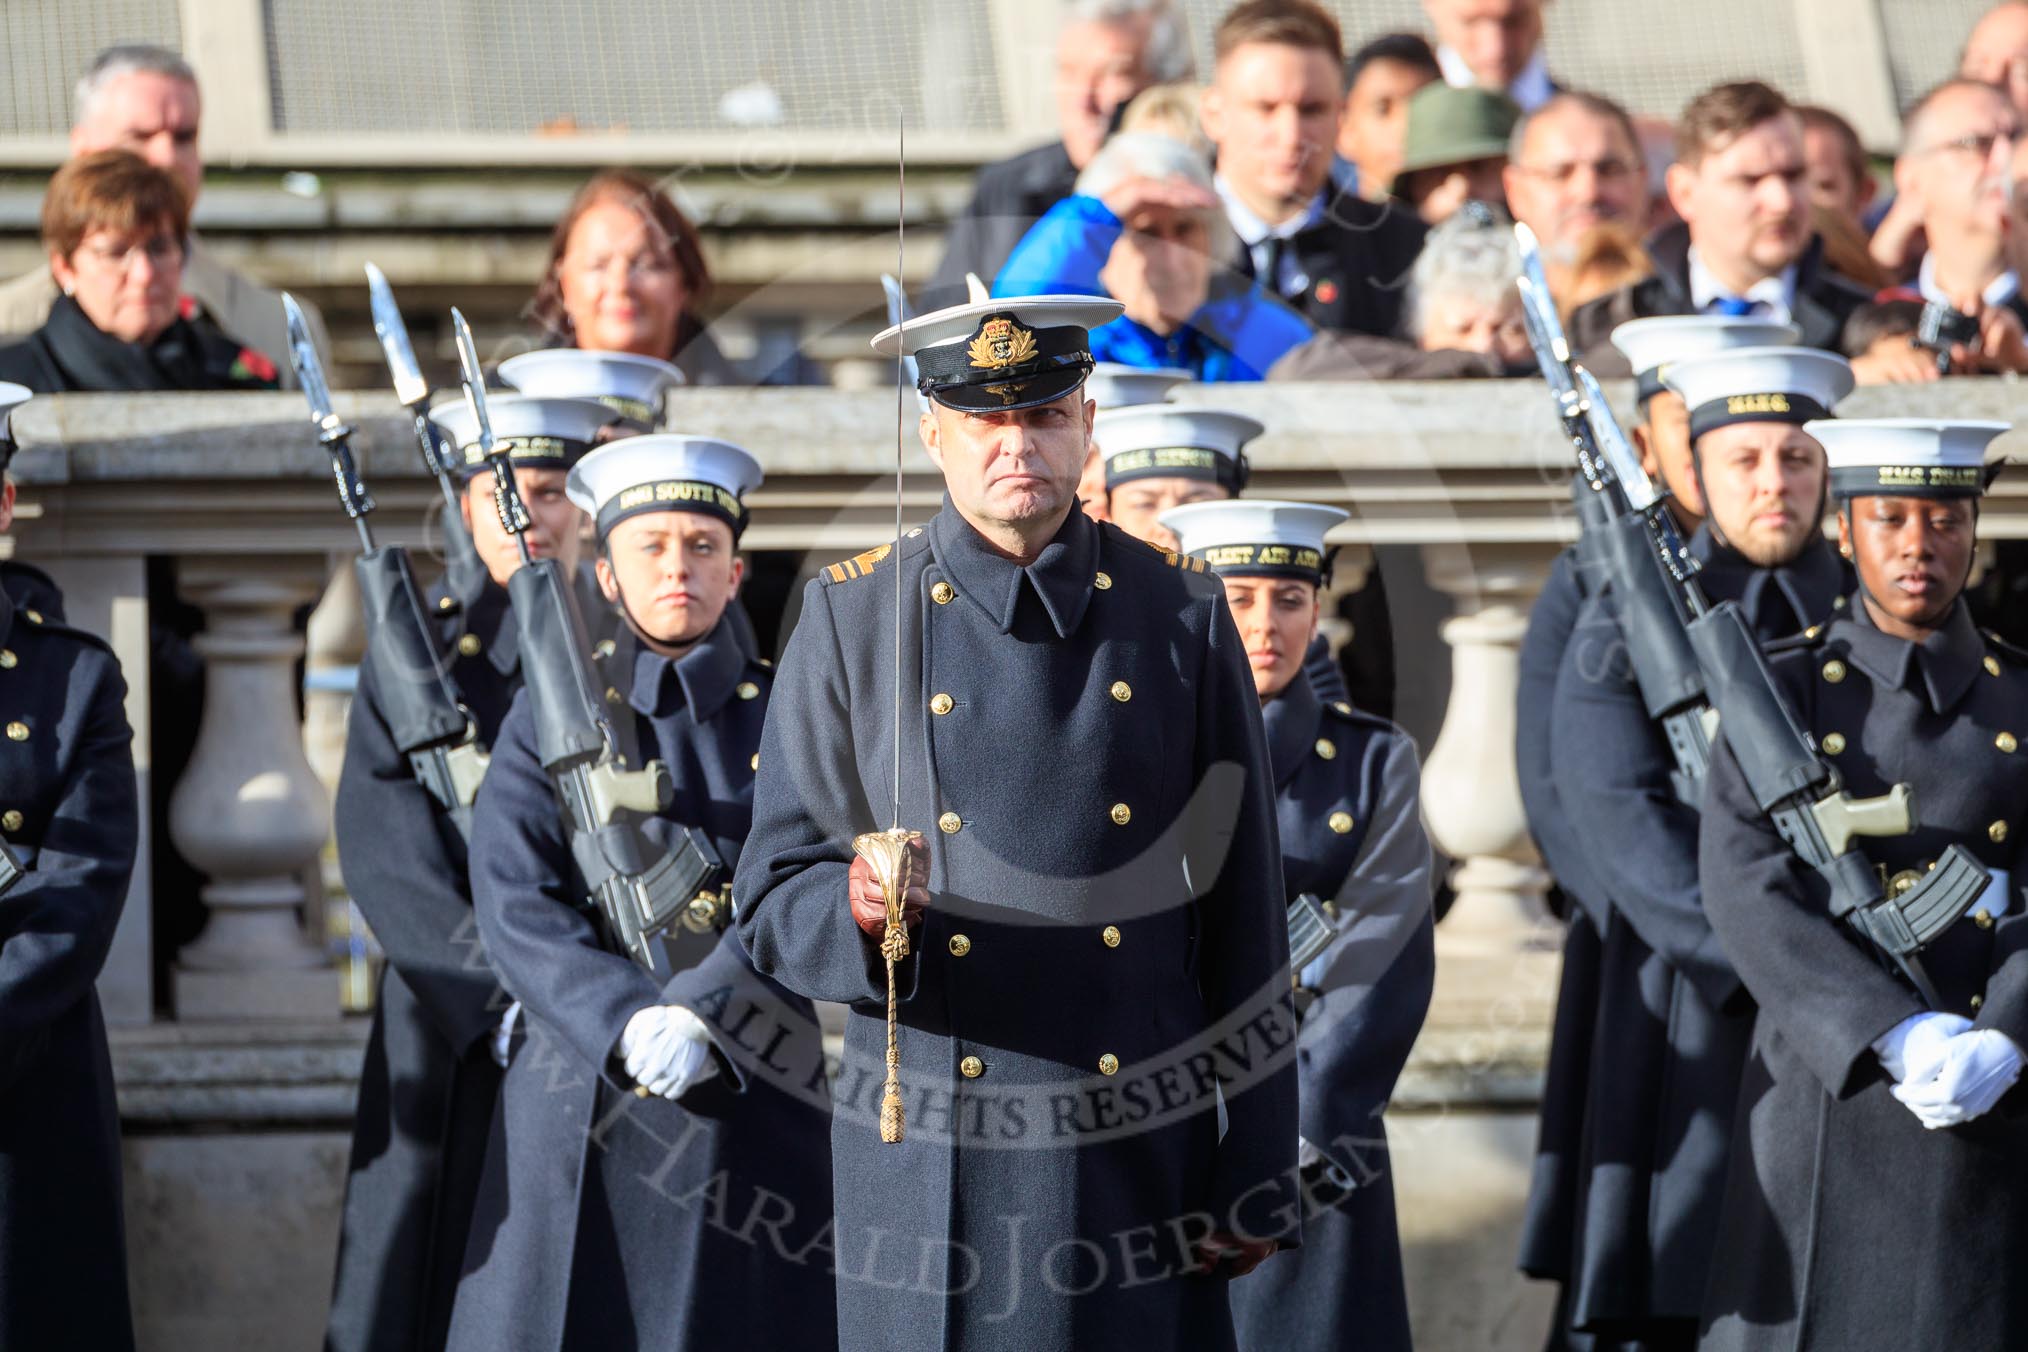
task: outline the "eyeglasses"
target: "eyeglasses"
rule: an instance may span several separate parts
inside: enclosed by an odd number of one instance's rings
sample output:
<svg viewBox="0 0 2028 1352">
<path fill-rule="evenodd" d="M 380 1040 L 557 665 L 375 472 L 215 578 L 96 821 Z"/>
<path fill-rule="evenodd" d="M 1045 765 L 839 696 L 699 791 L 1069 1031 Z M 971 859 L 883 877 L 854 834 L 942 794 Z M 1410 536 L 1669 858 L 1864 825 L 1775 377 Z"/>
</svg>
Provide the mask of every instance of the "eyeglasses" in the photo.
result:
<svg viewBox="0 0 2028 1352">
<path fill-rule="evenodd" d="M 1544 179 L 1560 185 L 1569 183 L 1580 170 L 1588 168 L 1600 182 L 1622 182 L 1643 171 L 1643 166 L 1622 158 L 1610 157 L 1595 161 L 1570 161 L 1540 166 L 1516 165 L 1517 169 L 1533 177 Z"/>
<path fill-rule="evenodd" d="M 84 245 L 78 250 L 94 264 L 110 272 L 126 272 L 137 256 L 145 256 L 153 267 L 160 268 L 181 260 L 184 250 L 182 241 L 174 235 L 157 234 L 143 241 L 115 246 L 98 243 Z"/>
<path fill-rule="evenodd" d="M 1980 161 L 1988 159 L 1996 145 L 2021 139 L 2020 128 L 2005 128 L 1994 132 L 1973 133 L 1943 141 L 1926 148 L 1920 153 L 1925 155 L 1952 152 L 1968 154 Z"/>
</svg>

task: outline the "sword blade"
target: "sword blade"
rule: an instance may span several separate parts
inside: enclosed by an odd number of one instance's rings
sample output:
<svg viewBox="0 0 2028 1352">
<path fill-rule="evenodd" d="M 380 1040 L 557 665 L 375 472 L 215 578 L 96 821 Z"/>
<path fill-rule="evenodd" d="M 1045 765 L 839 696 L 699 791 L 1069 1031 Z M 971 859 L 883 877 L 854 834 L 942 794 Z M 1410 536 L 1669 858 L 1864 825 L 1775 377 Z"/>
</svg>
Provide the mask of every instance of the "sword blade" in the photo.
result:
<svg viewBox="0 0 2028 1352">
<path fill-rule="evenodd" d="M 403 318 L 385 276 L 375 264 L 369 262 L 364 265 L 368 281 L 374 327 L 392 377 L 398 401 L 413 409 L 427 403 L 429 388 L 421 374 Z"/>
</svg>

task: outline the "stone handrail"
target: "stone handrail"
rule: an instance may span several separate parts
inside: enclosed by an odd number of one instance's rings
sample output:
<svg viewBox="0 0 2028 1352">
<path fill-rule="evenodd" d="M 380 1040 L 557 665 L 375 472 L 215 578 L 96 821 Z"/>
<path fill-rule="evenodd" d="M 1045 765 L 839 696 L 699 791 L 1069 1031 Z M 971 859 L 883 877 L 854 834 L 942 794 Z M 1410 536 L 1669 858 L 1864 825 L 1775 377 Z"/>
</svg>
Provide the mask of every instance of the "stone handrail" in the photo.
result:
<svg viewBox="0 0 2028 1352">
<path fill-rule="evenodd" d="M 330 710 L 311 707 L 325 744 L 306 755 L 293 666 L 305 646 L 292 615 L 341 578 L 310 630 L 312 668 L 352 661 L 361 642 L 345 559 L 357 540 L 337 506 L 299 396 L 175 394 L 37 398 L 14 415 L 22 509 L 15 551 L 54 570 L 70 592 L 73 621 L 113 638 L 135 691 L 146 691 L 145 556 L 175 556 L 183 595 L 206 611 L 210 693 L 193 760 L 175 790 L 170 827 L 182 852 L 209 875 L 210 928 L 178 955 L 172 1004 L 181 1018 L 278 1018 L 336 1014 L 336 982 L 297 918 L 329 827 Z M 1271 430 L 1252 446 L 1253 494 L 1337 503 L 1353 513 L 1333 538 L 1347 547 L 1333 587 L 1356 588 L 1375 556 L 1421 563 L 1411 583 L 1447 597 L 1451 613 L 1420 647 L 1416 617 L 1395 617 L 1402 686 L 1450 686 L 1441 718 L 1404 719 L 1426 748 L 1423 809 L 1434 839 L 1455 861 L 1456 904 L 1443 929 L 1448 951 L 1509 969 L 1536 994 L 1554 935 L 1540 904 L 1549 882 L 1526 835 L 1512 755 L 1518 648 L 1530 603 L 1557 549 L 1575 534 L 1567 496 L 1569 459 L 1537 382 L 1187 387 L 1179 399 L 1254 412 Z M 895 403 L 892 390 L 683 390 L 671 398 L 669 425 L 731 439 L 756 453 L 769 479 L 751 498 L 750 550 L 812 551 L 819 562 L 879 543 L 891 533 Z M 338 396 L 380 511 L 372 519 L 381 539 L 429 551 L 439 496 L 420 468 L 408 419 L 388 395 Z M 2028 414 L 2028 395 L 2011 379 L 1859 391 L 1841 410 L 1848 414 L 2011 418 Z M 103 988 L 114 1022 L 149 1019 L 147 868 L 141 868 Z M 2003 478 L 1981 521 L 1985 538 L 2028 538 L 2028 485 Z M 941 483 L 906 426 L 906 516 L 919 521 L 937 509 Z M 2028 433 L 2009 433 L 1995 453 L 2028 453 Z M 141 731 L 148 713 L 137 694 L 130 707 Z M 1624 384 L 1608 392 L 1624 409 L 1632 395 Z"/>
</svg>

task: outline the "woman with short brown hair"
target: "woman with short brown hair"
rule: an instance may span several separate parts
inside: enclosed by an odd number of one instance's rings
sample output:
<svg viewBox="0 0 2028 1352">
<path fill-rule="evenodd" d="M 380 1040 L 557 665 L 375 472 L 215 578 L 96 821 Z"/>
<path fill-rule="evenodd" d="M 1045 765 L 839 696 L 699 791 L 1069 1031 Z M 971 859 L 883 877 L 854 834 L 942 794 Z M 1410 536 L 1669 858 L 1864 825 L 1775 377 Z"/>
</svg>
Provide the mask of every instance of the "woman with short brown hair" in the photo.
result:
<svg viewBox="0 0 2028 1352">
<path fill-rule="evenodd" d="M 617 169 L 601 172 L 578 191 L 554 230 L 545 275 L 534 296 L 533 315 L 546 343 L 595 351 L 628 352 L 674 362 L 693 385 L 744 383 L 693 314 L 709 295 L 712 283 L 696 227 L 657 184 L 635 171 Z"/>
<path fill-rule="evenodd" d="M 23 341 L 0 350 L 0 377 L 42 393 L 93 391 L 275 389 L 277 372 L 270 361 L 225 333 L 180 294 L 188 246 L 190 203 L 182 185 L 171 175 L 127 151 L 109 150 L 79 157 L 63 165 L 51 179 L 43 204 L 40 233 L 61 292 L 43 326 Z"/>
</svg>

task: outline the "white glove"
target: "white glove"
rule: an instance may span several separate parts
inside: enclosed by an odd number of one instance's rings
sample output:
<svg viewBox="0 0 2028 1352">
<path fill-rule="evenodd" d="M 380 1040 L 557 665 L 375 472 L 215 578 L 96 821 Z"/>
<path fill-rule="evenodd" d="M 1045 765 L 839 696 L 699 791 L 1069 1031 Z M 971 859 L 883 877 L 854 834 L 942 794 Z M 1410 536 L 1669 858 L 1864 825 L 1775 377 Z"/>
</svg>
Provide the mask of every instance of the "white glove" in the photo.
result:
<svg viewBox="0 0 2028 1352">
<path fill-rule="evenodd" d="M 717 1070 L 710 1054 L 711 1039 L 704 1023 L 688 1009 L 674 1005 L 658 1005 L 639 1010 L 630 1018 L 619 1039 L 622 1061 L 629 1077 L 653 1094 L 673 1100 Z"/>
<path fill-rule="evenodd" d="M 492 1058 L 500 1068 L 505 1069 L 509 1063 L 512 1036 L 522 1009 L 520 1002 L 512 1001 L 489 1037 L 489 1050 Z"/>
<path fill-rule="evenodd" d="M 1975 1119 L 1990 1110 L 2018 1079 L 2025 1063 L 2022 1049 L 2005 1034 L 1993 1029 L 1974 1028 L 1948 1040 L 1943 1060 L 1931 1078 L 1898 1084 L 1890 1091 L 1930 1129 L 1957 1125 Z"/>
<path fill-rule="evenodd" d="M 1889 1076 L 1897 1082 L 1931 1079 L 1942 1062 L 1948 1040 L 1972 1028 L 1971 1020 L 1952 1013 L 1925 1011 L 1906 1018 L 1871 1045 Z"/>
</svg>

